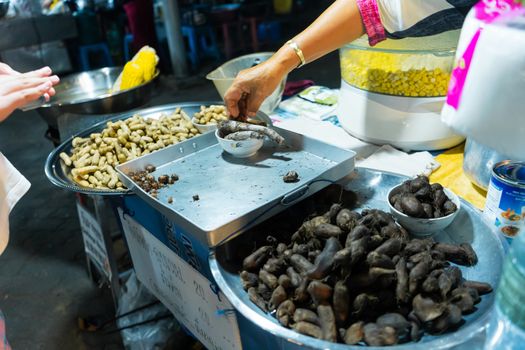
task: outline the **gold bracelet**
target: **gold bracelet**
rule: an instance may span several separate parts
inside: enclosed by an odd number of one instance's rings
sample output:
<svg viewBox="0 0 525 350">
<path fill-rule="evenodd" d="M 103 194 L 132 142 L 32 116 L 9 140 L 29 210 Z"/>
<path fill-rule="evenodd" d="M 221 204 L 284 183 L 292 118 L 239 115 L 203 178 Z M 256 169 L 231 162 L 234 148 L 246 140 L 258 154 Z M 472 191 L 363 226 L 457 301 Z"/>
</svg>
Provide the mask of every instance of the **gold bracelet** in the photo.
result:
<svg viewBox="0 0 525 350">
<path fill-rule="evenodd" d="M 295 41 L 291 40 L 287 41 L 286 44 L 292 48 L 300 60 L 301 63 L 296 67 L 299 68 L 306 64 L 306 61 L 304 55 L 302 51 L 299 47 Z"/>
</svg>

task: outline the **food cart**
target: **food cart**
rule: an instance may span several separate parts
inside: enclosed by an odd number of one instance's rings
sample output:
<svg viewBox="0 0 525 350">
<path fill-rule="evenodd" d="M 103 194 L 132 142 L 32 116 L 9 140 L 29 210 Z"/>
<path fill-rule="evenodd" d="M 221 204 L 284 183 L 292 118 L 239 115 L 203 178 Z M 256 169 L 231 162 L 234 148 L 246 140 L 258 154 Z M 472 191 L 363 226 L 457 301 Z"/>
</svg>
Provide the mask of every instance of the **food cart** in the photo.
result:
<svg viewBox="0 0 525 350">
<path fill-rule="evenodd" d="M 200 106 L 216 105 L 210 102 L 190 102 L 155 107 L 122 114 L 78 134 L 65 142 L 48 157 L 45 174 L 58 186 L 77 192 L 112 198 L 111 208 L 118 215 L 138 279 L 170 310 L 185 328 L 208 348 L 215 349 L 348 349 L 352 347 L 305 335 L 283 326 L 275 317 L 275 308 L 266 312 L 256 306 L 251 295 L 244 290 L 240 275 L 243 259 L 263 244 L 268 234 L 281 238 L 277 223 L 282 223 L 291 234 L 311 215 L 320 215 L 328 204 L 339 203 L 355 211 L 378 209 L 387 212 L 392 205 L 388 197 L 389 190 L 405 181 L 407 177 L 377 170 L 355 167 L 355 153 L 271 124 L 269 117 L 260 111 L 257 117 L 285 139 L 284 147 L 265 139 L 260 150 L 250 157 L 237 158 L 222 148 L 220 132 L 188 133 L 162 147 L 153 146 L 149 152 L 126 158 L 113 166 L 119 175 L 120 188 L 104 190 L 82 187 L 83 180 L 97 185 L 98 178 L 91 179 L 90 169 L 77 180 L 61 154 L 70 152 L 83 142 L 96 153 L 95 140 L 113 131 L 110 142 L 120 142 L 120 147 L 131 149 L 131 134 L 122 142 L 126 127 L 135 131 L 144 128 L 131 119 L 134 113 L 151 125 L 174 114 L 191 124 L 191 117 L 202 111 Z M 465 279 L 482 281 L 495 287 L 501 274 L 504 254 L 504 242 L 492 228 L 482 220 L 480 211 L 461 198 L 454 221 L 448 226 L 433 233 L 433 239 L 440 244 L 465 244 L 478 255 L 475 262 L 457 268 Z M 475 311 L 461 318 L 461 326 L 444 334 L 424 335 L 419 341 L 402 343 L 398 348 L 477 348 L 483 343 L 484 332 L 495 298 L 494 292 L 479 298 Z M 404 145 L 425 143 L 423 149 L 437 149 L 442 143 L 406 140 Z M 444 138 L 449 147 L 462 140 L 446 130 Z M 436 103 L 443 102 L 443 95 L 429 101 L 435 124 Z M 299 175 L 291 183 L 282 179 L 290 171 Z M 162 184 L 152 188 L 144 185 L 147 177 Z M 416 117 L 409 114 L 403 117 L 421 119 L 424 112 L 417 109 Z M 353 132 L 347 119 L 343 126 Z M 388 97 L 381 102 L 398 103 Z M 374 94 L 369 100 L 380 104 Z M 160 133 L 157 138 L 174 136 Z"/>
<path fill-rule="evenodd" d="M 291 222 L 300 220 L 300 214 L 319 201 L 335 200 L 344 192 L 352 209 L 375 208 L 387 210 L 387 190 L 406 179 L 402 176 L 360 168 L 354 170 L 354 153 L 286 130 L 275 128 L 287 141 L 289 147 L 282 149 L 267 142 L 255 157 L 240 159 L 223 152 L 213 131 L 132 160 L 116 167 L 128 191 L 97 191 L 98 198 L 111 198 L 111 206 L 118 214 L 138 278 L 171 310 L 181 324 L 207 347 L 220 349 L 265 348 L 348 348 L 308 337 L 282 327 L 272 315 L 261 311 L 251 302 L 242 287 L 239 275 L 239 254 L 246 256 L 263 237 L 256 234 L 275 218 Z M 463 200 L 459 217 L 454 223 L 434 238 L 440 242 L 469 242 L 479 255 L 480 264 L 462 271 L 470 279 L 480 279 L 495 285 L 499 277 L 503 258 L 503 246 L 497 235 L 480 219 L 480 212 Z M 495 295 L 484 296 L 477 312 L 467 317 L 465 325 L 458 331 L 442 336 L 424 336 L 417 346 L 455 346 L 482 333 Z M 59 155 L 72 147 L 73 137 L 50 154 L 46 167 L 47 174 L 58 186 L 79 192 L 97 192 L 81 188 L 68 177 L 68 171 Z M 136 184 L 131 175 L 148 167 L 154 166 L 153 176 L 177 174 L 179 179 L 174 185 L 161 189 L 155 197 Z M 199 110 L 200 102 L 168 105 L 134 111 L 145 118 L 157 118 L 180 108 L 190 115 Z M 282 177 L 290 169 L 300 173 L 300 181 L 292 184 L 283 182 Z M 81 139 L 99 131 L 107 125 L 103 122 L 77 135 Z M 129 118 L 132 112 L 113 118 L 112 122 Z M 404 346 L 414 347 L 413 342 Z"/>
</svg>

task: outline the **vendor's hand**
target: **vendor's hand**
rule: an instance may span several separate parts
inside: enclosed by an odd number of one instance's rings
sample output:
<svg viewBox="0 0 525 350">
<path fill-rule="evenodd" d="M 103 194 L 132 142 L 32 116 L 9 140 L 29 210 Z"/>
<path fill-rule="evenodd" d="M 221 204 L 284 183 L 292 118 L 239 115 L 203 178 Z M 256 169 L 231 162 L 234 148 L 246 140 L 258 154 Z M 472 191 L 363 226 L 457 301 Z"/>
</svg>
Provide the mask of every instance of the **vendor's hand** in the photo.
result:
<svg viewBox="0 0 525 350">
<path fill-rule="evenodd" d="M 13 70 L 8 66 L 2 64 L 0 67 L 0 122 L 8 117 L 14 110 L 23 106 L 42 97 L 47 100 L 56 93 L 53 87 L 59 82 L 58 76 L 51 76 L 51 71 L 48 67 L 35 71 L 22 74 Z"/>
<path fill-rule="evenodd" d="M 263 102 L 277 87 L 286 73 L 279 64 L 275 63 L 271 59 L 251 68 L 241 71 L 237 76 L 232 85 L 227 91 L 224 97 L 225 103 L 232 118 L 239 118 L 244 119 L 248 117 L 254 117 Z"/>
</svg>

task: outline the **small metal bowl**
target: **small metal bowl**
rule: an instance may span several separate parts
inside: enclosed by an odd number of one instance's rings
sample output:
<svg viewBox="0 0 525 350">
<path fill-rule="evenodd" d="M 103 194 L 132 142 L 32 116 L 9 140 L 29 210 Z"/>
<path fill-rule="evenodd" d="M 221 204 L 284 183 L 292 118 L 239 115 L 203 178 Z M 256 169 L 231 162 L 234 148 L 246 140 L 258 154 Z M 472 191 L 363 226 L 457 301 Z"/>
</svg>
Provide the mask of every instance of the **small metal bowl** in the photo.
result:
<svg viewBox="0 0 525 350">
<path fill-rule="evenodd" d="M 255 155 L 259 149 L 263 146 L 264 140 L 262 139 L 251 139 L 239 141 L 228 140 L 220 136 L 220 131 L 218 128 L 215 132 L 216 137 L 223 150 L 237 158 L 246 158 Z"/>
<path fill-rule="evenodd" d="M 460 210 L 460 198 L 453 192 L 445 187 L 443 190 L 446 195 L 457 207 L 456 211 L 446 216 L 439 218 L 417 218 L 409 216 L 401 212 L 394 207 L 391 202 L 391 198 L 401 190 L 402 183 L 394 187 L 388 192 L 387 197 L 388 205 L 391 213 L 397 221 L 400 224 L 405 228 L 413 235 L 417 237 L 428 237 L 444 229 L 453 222 Z"/>
</svg>

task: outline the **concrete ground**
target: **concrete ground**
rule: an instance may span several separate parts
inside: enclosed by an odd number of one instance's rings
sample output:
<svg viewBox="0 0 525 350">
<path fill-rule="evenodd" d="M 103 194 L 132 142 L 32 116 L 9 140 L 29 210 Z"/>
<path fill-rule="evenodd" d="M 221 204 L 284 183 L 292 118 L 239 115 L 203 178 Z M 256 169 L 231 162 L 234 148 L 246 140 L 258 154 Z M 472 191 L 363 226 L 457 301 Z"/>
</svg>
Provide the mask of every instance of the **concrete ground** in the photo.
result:
<svg viewBox="0 0 525 350">
<path fill-rule="evenodd" d="M 85 266 L 85 260 L 73 194 L 56 188 L 46 178 L 43 170 L 45 159 L 54 147 L 43 137 L 48 125 L 34 112 L 16 112 L 11 118 L 0 125 L 0 150 L 32 184 L 31 189 L 15 208 L 10 216 L 11 238 L 8 248 L 0 258 L 0 307 L 6 318 L 8 338 L 14 350 L 36 349 L 122 349 L 122 344 L 118 334 L 107 335 L 81 332 L 77 326 L 77 317 L 100 315 L 108 318 L 115 314 L 110 294 L 107 289 L 97 287 L 88 277 Z M 163 78 L 159 93 L 151 104 L 185 101 L 214 100 L 219 98 L 212 84 L 202 78 L 212 65 L 202 70 L 201 74 L 180 82 L 168 77 Z M 339 87 L 339 68 L 337 54 L 333 54 L 292 73 L 288 80 L 311 79 L 322 86 Z M 188 343 L 179 343 L 173 349 L 187 349 Z"/>
</svg>

